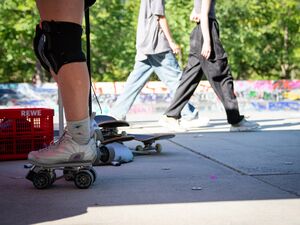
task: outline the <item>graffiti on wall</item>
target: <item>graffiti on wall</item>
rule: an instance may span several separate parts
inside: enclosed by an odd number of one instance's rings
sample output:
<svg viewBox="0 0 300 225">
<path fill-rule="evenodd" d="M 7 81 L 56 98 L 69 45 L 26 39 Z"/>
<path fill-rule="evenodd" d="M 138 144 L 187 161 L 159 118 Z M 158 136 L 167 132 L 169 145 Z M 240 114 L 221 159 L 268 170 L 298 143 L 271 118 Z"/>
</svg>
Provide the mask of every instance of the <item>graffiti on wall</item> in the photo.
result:
<svg viewBox="0 0 300 225">
<path fill-rule="evenodd" d="M 235 89 L 235 93 L 239 101 L 240 109 L 254 111 L 278 111 L 285 110 L 300 111 L 300 80 L 280 80 L 276 81 L 235 81 L 234 85 Z M 25 83 L 17 84 L 0 84 L 0 108 L 19 107 L 49 107 L 58 110 L 57 87 L 55 83 L 46 83 L 38 85 L 34 85 Z M 161 82 L 148 82 L 142 90 L 131 109 L 130 113 L 148 113 L 161 112 L 165 110 L 172 98 L 166 86 Z M 123 82 L 98 82 L 93 84 L 93 108 L 97 113 L 108 114 L 111 108 L 119 95 L 123 92 L 125 83 Z M 197 88 L 191 100 L 191 101 L 199 110 L 214 111 L 224 110 L 221 104 L 210 85 L 207 81 L 202 81 Z M 98 105 L 95 97 L 96 95 L 101 107 L 101 109 Z"/>
</svg>

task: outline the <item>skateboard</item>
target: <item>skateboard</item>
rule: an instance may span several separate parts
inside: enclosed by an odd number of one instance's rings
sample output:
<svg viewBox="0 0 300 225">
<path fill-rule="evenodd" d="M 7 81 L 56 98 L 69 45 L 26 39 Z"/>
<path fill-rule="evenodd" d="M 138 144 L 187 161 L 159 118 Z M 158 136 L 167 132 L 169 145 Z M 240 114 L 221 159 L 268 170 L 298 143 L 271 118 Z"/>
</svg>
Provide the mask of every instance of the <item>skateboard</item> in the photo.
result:
<svg viewBox="0 0 300 225">
<path fill-rule="evenodd" d="M 97 174 L 93 167 L 91 162 L 74 162 L 72 163 L 65 163 L 50 165 L 46 165 L 34 163 L 31 167 L 29 172 L 27 173 L 26 178 L 32 182 L 35 188 L 40 189 L 45 189 L 49 187 L 57 180 L 63 178 L 67 181 L 74 181 L 74 184 L 80 189 L 86 189 L 90 187 L 95 181 L 97 177 Z M 55 170 L 63 170 L 63 175 L 58 177 L 57 178 Z"/>
<path fill-rule="evenodd" d="M 103 139 L 109 139 L 113 137 L 120 136 L 126 136 L 126 132 L 124 131 L 120 133 L 119 134 L 118 127 L 128 127 L 129 125 L 129 123 L 123 120 L 117 120 L 113 117 L 105 115 L 99 115 L 94 118 L 94 119 L 96 122 L 102 133 Z"/>
<path fill-rule="evenodd" d="M 160 153 L 162 150 L 162 146 L 160 143 L 156 143 L 155 146 L 153 146 L 156 141 L 166 139 L 170 139 L 176 136 L 175 135 L 170 133 L 168 133 L 166 134 L 150 134 L 152 135 L 144 134 L 129 134 L 129 136 L 133 136 L 135 140 L 143 143 L 143 145 L 137 145 L 135 149 L 136 152 L 148 152 L 152 150 L 156 150 L 157 153 Z"/>
<path fill-rule="evenodd" d="M 105 115 L 96 115 L 94 119 L 96 122 L 98 124 L 102 122 L 109 121 L 116 121 L 117 119 L 111 116 Z"/>
</svg>

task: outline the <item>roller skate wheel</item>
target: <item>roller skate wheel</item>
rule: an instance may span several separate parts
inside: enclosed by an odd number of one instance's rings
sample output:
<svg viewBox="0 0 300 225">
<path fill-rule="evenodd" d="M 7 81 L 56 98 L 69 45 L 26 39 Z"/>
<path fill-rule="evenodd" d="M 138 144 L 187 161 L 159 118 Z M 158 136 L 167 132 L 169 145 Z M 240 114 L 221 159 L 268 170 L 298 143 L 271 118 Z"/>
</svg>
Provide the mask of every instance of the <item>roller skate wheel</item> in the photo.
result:
<svg viewBox="0 0 300 225">
<path fill-rule="evenodd" d="M 41 172 L 39 172 L 34 176 L 33 181 L 33 185 L 38 189 L 45 189 L 50 186 L 52 182 L 51 175 L 47 172 L 39 171 Z"/>
<path fill-rule="evenodd" d="M 139 145 L 136 146 L 136 151 L 143 151 L 143 146 Z"/>
<path fill-rule="evenodd" d="M 92 173 L 88 170 L 80 170 L 75 176 L 74 182 L 76 186 L 80 189 L 86 189 L 90 187 L 94 180 L 94 177 Z"/>
<path fill-rule="evenodd" d="M 155 145 L 155 149 L 157 153 L 161 153 L 162 149 L 162 145 L 158 143 L 158 144 Z"/>
<path fill-rule="evenodd" d="M 92 173 L 93 177 L 93 182 L 95 182 L 97 178 L 97 173 L 95 169 L 94 168 L 90 168 L 89 172 L 90 171 Z"/>
</svg>

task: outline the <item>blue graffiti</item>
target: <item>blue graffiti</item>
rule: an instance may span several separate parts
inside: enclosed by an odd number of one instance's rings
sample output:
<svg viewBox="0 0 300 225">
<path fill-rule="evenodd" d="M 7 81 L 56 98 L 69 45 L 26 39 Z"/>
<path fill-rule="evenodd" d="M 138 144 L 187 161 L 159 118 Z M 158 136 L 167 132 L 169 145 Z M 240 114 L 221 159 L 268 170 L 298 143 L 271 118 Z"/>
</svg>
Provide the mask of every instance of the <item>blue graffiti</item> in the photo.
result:
<svg viewBox="0 0 300 225">
<path fill-rule="evenodd" d="M 300 111 L 300 102 L 298 101 L 280 101 L 278 102 L 251 102 L 251 104 L 255 110 L 260 111 L 270 110 L 271 111 L 289 111 L 287 110 L 296 111 Z"/>
</svg>

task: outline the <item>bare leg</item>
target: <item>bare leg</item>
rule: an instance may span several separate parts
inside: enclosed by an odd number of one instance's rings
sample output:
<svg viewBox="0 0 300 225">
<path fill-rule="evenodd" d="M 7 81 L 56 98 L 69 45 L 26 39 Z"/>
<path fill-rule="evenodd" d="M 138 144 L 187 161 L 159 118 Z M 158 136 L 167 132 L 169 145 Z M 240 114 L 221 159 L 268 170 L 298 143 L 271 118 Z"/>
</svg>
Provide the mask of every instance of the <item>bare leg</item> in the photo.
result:
<svg viewBox="0 0 300 225">
<path fill-rule="evenodd" d="M 53 72 L 52 74 L 57 82 L 60 90 L 65 111 L 66 119 L 68 121 L 77 121 L 85 119 L 89 116 L 88 102 L 89 96 L 90 84 L 87 66 L 85 62 L 77 62 L 64 65 L 59 71 L 56 76 Z M 40 14 L 41 20 L 52 21 L 50 20 L 58 21 L 73 22 L 81 25 L 84 11 L 84 0 L 53 0 L 49 1 L 41 0 L 36 1 Z"/>
</svg>

